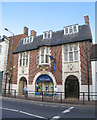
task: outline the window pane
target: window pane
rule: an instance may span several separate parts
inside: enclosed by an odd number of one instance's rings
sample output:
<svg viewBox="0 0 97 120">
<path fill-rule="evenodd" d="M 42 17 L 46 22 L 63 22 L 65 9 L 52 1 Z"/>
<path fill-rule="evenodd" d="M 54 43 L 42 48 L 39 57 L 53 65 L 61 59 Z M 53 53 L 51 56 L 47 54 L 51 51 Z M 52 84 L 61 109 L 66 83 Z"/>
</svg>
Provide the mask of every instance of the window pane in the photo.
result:
<svg viewBox="0 0 97 120">
<path fill-rule="evenodd" d="M 26 66 L 28 66 L 28 59 L 26 59 Z"/>
<path fill-rule="evenodd" d="M 46 55 L 46 63 L 49 63 L 49 57 L 50 56 Z"/>
<path fill-rule="evenodd" d="M 22 59 L 20 59 L 20 66 L 22 66 Z"/>
<path fill-rule="evenodd" d="M 28 44 L 29 42 L 29 38 L 27 36 L 26 40 Z"/>
<path fill-rule="evenodd" d="M 64 46 L 64 53 L 68 52 L 68 46 Z"/>
<path fill-rule="evenodd" d="M 76 24 L 74 27 L 73 25 L 74 32 L 77 32 Z"/>
<path fill-rule="evenodd" d="M 72 33 L 72 27 L 69 27 L 69 33 Z"/>
<path fill-rule="evenodd" d="M 74 60 L 78 60 L 78 51 L 75 51 L 74 54 Z"/>
<path fill-rule="evenodd" d="M 64 56 L 64 61 L 68 61 L 68 53 L 65 53 Z"/>
<path fill-rule="evenodd" d="M 72 51 L 72 45 L 69 45 L 69 51 Z"/>
<path fill-rule="evenodd" d="M 25 59 L 23 59 L 23 67 L 25 64 Z"/>
<path fill-rule="evenodd" d="M 46 52 L 48 55 L 49 51 L 49 48 L 46 48 Z"/>
<path fill-rule="evenodd" d="M 26 52 L 26 58 L 28 58 L 28 52 Z"/>
<path fill-rule="evenodd" d="M 25 52 L 23 55 L 23 67 L 25 64 Z"/>
<path fill-rule="evenodd" d="M 68 28 L 65 28 L 65 33 L 68 33 Z"/>
<path fill-rule="evenodd" d="M 73 61 L 73 52 L 70 52 L 69 55 L 69 61 Z"/>
<path fill-rule="evenodd" d="M 20 55 L 20 66 L 22 66 L 22 52 Z"/>
<path fill-rule="evenodd" d="M 41 48 L 41 54 L 44 54 L 44 48 Z"/>
<path fill-rule="evenodd" d="M 44 33 L 45 38 L 47 38 L 47 33 Z"/>
<path fill-rule="evenodd" d="M 50 38 L 50 31 L 48 34 L 48 38 Z"/>
<path fill-rule="evenodd" d="M 41 55 L 41 63 L 44 63 L 44 55 Z"/>
<path fill-rule="evenodd" d="M 78 45 L 76 45 L 78 44 L 74 45 L 74 50 L 78 50 Z"/>
</svg>

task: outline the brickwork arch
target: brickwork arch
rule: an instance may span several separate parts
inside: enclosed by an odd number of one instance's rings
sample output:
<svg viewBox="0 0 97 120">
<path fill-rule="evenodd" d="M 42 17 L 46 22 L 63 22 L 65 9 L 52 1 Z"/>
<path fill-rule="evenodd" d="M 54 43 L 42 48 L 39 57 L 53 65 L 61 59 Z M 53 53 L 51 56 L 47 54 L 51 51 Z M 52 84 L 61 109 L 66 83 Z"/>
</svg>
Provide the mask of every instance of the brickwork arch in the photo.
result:
<svg viewBox="0 0 97 120">
<path fill-rule="evenodd" d="M 37 79 L 40 75 L 45 75 L 43 74 L 50 76 L 52 79 L 55 87 L 56 83 L 56 81 L 55 77 L 51 72 L 45 71 L 40 71 L 42 72 L 38 72 L 35 76 L 33 80 L 33 83 L 32 83 L 34 87 L 34 91 L 35 89 L 35 83 Z"/>
</svg>

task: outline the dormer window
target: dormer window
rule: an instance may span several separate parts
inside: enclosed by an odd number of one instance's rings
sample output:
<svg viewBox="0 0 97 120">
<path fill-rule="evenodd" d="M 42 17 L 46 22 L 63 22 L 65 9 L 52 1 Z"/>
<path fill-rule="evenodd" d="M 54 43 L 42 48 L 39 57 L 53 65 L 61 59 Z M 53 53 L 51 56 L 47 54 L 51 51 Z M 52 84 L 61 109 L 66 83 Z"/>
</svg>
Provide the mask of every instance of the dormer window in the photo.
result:
<svg viewBox="0 0 97 120">
<path fill-rule="evenodd" d="M 64 34 L 73 34 L 78 32 L 78 25 L 71 25 L 73 26 L 64 27 Z"/>
<path fill-rule="evenodd" d="M 50 39 L 52 36 L 52 31 L 50 30 L 51 31 L 47 31 L 43 33 L 43 39 Z"/>
<path fill-rule="evenodd" d="M 30 37 L 23 38 L 23 44 L 27 44 L 33 42 L 34 36 L 28 36 Z"/>
</svg>

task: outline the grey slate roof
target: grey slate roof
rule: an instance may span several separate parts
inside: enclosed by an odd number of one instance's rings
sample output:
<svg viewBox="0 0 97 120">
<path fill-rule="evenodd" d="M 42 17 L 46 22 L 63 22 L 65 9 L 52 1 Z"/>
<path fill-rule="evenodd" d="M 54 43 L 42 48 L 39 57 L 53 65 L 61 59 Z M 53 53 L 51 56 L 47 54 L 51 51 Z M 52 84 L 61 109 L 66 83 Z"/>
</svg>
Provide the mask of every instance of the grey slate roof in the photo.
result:
<svg viewBox="0 0 97 120">
<path fill-rule="evenodd" d="M 43 35 L 37 36 L 35 37 L 32 43 L 24 44 L 23 45 L 23 40 L 21 40 L 16 49 L 13 53 L 15 54 L 21 52 L 28 51 L 32 50 L 37 49 L 42 46 L 53 46 L 65 44 L 70 43 L 76 42 L 80 42 L 85 40 L 89 40 L 92 41 L 92 37 L 90 37 L 89 32 L 89 30 L 88 25 L 83 25 L 79 26 L 79 32 L 77 33 L 72 34 L 64 35 L 64 30 L 62 30 L 55 32 L 52 33 L 52 38 L 50 39 L 43 39 Z"/>
</svg>

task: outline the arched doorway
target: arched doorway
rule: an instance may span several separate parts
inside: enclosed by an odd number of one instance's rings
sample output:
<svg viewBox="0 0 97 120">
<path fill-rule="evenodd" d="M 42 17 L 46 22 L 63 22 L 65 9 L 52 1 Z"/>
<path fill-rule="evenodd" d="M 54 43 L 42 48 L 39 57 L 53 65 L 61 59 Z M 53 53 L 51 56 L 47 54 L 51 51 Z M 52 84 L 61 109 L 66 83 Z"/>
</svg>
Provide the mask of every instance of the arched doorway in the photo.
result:
<svg viewBox="0 0 97 120">
<path fill-rule="evenodd" d="M 76 76 L 72 75 L 71 75 L 67 77 L 65 84 L 65 98 L 79 98 L 79 85 L 78 78 Z"/>
<path fill-rule="evenodd" d="M 19 82 L 19 94 L 22 95 L 24 94 L 23 90 L 25 86 L 26 84 L 27 86 L 27 81 L 25 77 L 21 77 L 20 81 Z"/>
<path fill-rule="evenodd" d="M 40 75 L 37 79 L 35 83 L 35 88 L 36 94 L 41 94 L 43 90 L 44 95 L 47 95 L 53 92 L 54 88 L 54 86 L 52 78 L 48 75 L 44 74 L 45 75 Z"/>
</svg>

